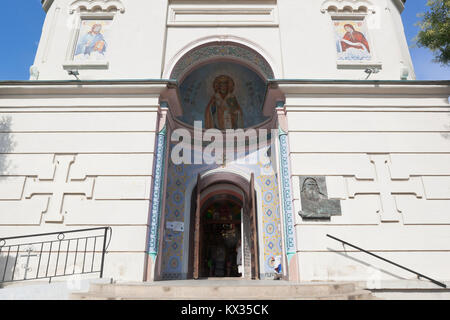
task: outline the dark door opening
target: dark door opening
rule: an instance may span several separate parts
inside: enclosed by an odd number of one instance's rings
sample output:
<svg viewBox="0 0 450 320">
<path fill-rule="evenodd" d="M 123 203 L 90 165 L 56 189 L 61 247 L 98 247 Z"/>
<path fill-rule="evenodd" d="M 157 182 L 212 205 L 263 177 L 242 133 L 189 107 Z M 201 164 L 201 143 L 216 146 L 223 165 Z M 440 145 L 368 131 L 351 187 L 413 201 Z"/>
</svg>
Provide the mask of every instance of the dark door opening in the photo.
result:
<svg viewBox="0 0 450 320">
<path fill-rule="evenodd" d="M 198 174 L 196 187 L 193 191 L 191 201 L 191 212 L 189 238 L 189 256 L 187 277 L 195 279 L 221 277 L 242 277 L 246 279 L 259 279 L 259 260 L 257 220 L 257 214 L 253 172 L 249 181 L 233 173 L 224 173 L 220 172 L 209 175 L 203 178 Z M 221 183 L 224 188 L 222 193 L 217 189 L 211 195 L 204 191 Z M 239 188 L 241 193 L 235 191 L 230 191 L 230 186 Z M 241 267 L 237 268 L 240 261 Z"/>
<path fill-rule="evenodd" d="M 216 201 L 205 208 L 202 212 L 202 229 L 203 231 L 201 244 L 203 247 L 201 259 L 201 277 L 240 277 L 242 271 L 240 265 L 242 265 L 241 226 L 241 214 L 242 206 L 230 201 Z"/>
</svg>

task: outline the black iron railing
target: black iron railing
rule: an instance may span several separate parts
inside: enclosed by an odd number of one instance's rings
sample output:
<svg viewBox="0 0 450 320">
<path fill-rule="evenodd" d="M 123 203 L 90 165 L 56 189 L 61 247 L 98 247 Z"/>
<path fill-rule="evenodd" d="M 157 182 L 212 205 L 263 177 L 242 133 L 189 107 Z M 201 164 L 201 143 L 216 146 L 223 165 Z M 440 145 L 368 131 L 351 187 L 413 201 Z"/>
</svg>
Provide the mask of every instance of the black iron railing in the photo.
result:
<svg viewBox="0 0 450 320">
<path fill-rule="evenodd" d="M 327 233 L 327 237 L 337 241 L 354 248 L 360 251 L 375 257 L 381 260 L 386 262 L 417 275 L 418 279 L 422 278 L 426 279 L 439 286 L 444 288 L 448 287 L 444 284 L 429 277 L 398 264 L 387 259 L 379 256 L 373 253 L 356 246 L 345 241 L 335 237 L 328 234 Z"/>
<path fill-rule="evenodd" d="M 48 233 L 2 238 L 0 238 L 0 283 L 13 282 L 29 280 L 48 279 L 50 283 L 52 278 L 86 274 L 93 274 L 98 273 L 101 279 L 103 276 L 104 264 L 106 251 L 112 236 L 112 229 L 108 227 L 95 228 Z"/>
</svg>

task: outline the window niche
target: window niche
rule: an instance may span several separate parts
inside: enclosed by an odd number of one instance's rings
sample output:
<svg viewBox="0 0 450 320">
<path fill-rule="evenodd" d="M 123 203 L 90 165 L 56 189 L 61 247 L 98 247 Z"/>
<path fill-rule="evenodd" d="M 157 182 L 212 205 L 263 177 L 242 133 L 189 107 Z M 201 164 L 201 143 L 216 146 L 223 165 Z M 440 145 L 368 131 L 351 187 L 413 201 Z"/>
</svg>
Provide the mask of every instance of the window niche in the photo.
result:
<svg viewBox="0 0 450 320">
<path fill-rule="evenodd" d="M 375 48 L 372 37 L 369 30 L 376 26 L 374 15 L 376 11 L 374 6 L 368 1 L 346 0 L 328 0 L 322 6 L 322 13 L 329 15 L 331 19 L 336 50 L 336 61 L 338 69 L 361 69 L 372 68 L 381 69 L 382 65 L 376 56 Z"/>
<path fill-rule="evenodd" d="M 77 0 L 71 4 L 69 13 L 73 16 L 72 21 L 73 31 L 70 39 L 65 62 L 62 67 L 66 70 L 97 69 L 109 69 L 109 55 L 110 35 L 115 17 L 118 13 L 124 13 L 125 10 L 121 2 L 117 0 Z"/>
</svg>

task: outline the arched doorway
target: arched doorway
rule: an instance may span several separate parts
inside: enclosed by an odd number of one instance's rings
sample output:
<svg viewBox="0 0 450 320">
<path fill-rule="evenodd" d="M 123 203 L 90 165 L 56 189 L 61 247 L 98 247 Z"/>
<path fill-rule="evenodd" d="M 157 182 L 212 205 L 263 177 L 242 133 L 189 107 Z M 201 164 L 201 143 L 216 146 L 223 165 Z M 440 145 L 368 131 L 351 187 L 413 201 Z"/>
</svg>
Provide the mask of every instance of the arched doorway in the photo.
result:
<svg viewBox="0 0 450 320">
<path fill-rule="evenodd" d="M 253 279 L 259 279 L 259 274 L 257 212 L 253 173 L 249 181 L 239 175 L 232 173 L 219 172 L 202 177 L 198 174 L 197 185 L 192 193 L 189 244 L 190 248 L 188 276 L 194 279 L 222 277 Z M 239 260 L 242 264 L 239 268 Z"/>
</svg>

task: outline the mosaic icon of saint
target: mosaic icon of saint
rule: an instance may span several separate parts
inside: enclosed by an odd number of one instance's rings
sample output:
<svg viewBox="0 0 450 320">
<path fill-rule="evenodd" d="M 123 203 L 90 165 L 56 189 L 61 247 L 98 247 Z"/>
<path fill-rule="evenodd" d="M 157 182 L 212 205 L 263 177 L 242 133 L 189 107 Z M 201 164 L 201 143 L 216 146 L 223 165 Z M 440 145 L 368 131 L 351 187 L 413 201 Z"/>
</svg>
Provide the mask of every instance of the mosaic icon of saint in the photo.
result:
<svg viewBox="0 0 450 320">
<path fill-rule="evenodd" d="M 235 83 L 231 77 L 225 75 L 221 75 L 216 77 L 213 83 L 214 93 L 205 110 L 205 129 L 209 129 L 213 128 L 221 130 L 230 129 L 244 128 L 243 114 L 242 110 L 234 94 Z"/>
<path fill-rule="evenodd" d="M 84 35 L 79 41 L 76 48 L 75 56 L 80 56 L 86 59 L 99 59 L 103 58 L 107 48 L 106 41 L 102 33 L 101 34 L 102 28 L 102 24 L 94 24 L 89 32 Z"/>
<path fill-rule="evenodd" d="M 350 48 L 364 51 L 368 53 L 370 53 L 370 48 L 367 40 L 363 33 L 360 32 L 355 30 L 354 26 L 350 24 L 346 24 L 344 27 L 345 31 L 346 29 L 346 34 L 344 36 L 341 40 L 341 43 L 342 51 L 346 51 L 350 49 Z"/>
</svg>

